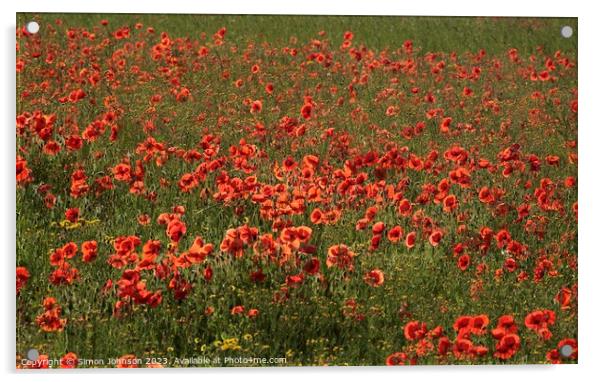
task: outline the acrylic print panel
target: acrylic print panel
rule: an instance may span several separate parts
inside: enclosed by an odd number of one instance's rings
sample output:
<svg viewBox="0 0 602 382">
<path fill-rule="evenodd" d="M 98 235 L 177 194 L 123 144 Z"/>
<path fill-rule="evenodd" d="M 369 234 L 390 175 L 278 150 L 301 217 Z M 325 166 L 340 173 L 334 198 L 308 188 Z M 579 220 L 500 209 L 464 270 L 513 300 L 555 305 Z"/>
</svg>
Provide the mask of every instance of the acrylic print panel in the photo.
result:
<svg viewBox="0 0 602 382">
<path fill-rule="evenodd" d="M 132 14 L 17 14 L 16 219 L 16 367 L 21 368 L 103 367 L 173 367 L 577 363 L 577 20 L 557 18 L 489 18 L 164 15 Z"/>
</svg>

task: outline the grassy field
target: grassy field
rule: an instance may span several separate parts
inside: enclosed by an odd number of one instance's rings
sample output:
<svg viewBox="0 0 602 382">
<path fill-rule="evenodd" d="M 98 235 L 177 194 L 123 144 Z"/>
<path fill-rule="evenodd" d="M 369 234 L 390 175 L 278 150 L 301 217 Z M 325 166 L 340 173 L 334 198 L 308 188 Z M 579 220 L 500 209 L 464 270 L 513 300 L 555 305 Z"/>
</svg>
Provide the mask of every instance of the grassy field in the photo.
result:
<svg viewBox="0 0 602 382">
<path fill-rule="evenodd" d="M 577 19 L 489 18 L 67 14 L 17 14 L 17 244 L 17 367 L 109 367 L 114 359 L 121 366 L 249 366 L 520 363 L 577 362 Z M 32 18 L 42 25 L 35 36 L 20 29 Z M 565 39 L 559 35 L 561 26 L 572 25 L 575 35 Z M 24 358 L 30 348 L 43 354 L 35 363 Z M 244 363 L 236 357 L 266 358 L 263 362 Z M 566 344 L 573 350 L 563 358 L 561 350 Z"/>
</svg>

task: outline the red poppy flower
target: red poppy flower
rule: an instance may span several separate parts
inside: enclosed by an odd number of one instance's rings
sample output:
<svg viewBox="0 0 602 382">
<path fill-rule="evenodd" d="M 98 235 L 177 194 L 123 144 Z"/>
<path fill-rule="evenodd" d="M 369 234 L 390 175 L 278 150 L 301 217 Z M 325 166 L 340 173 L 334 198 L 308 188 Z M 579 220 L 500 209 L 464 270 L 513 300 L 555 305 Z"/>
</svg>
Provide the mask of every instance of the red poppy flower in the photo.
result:
<svg viewBox="0 0 602 382">
<path fill-rule="evenodd" d="M 498 318 L 498 322 L 496 327 L 492 331 L 492 336 L 497 339 L 501 339 L 504 335 L 509 334 L 513 334 L 519 332 L 513 316 L 509 315 L 503 315 Z"/>
<path fill-rule="evenodd" d="M 250 112 L 256 114 L 254 113 L 258 113 L 262 111 L 262 105 L 263 107 L 262 101 L 258 100 L 256 100 L 251 103 L 251 107 Z"/>
<path fill-rule="evenodd" d="M 401 352 L 397 352 L 390 355 L 386 358 L 385 363 L 388 366 L 394 366 L 405 365 L 408 360 L 408 356 L 405 353 Z"/>
<path fill-rule="evenodd" d="M 213 251 L 213 244 L 210 243 L 206 244 L 203 242 L 202 238 L 197 236 L 194 240 L 192 245 L 186 254 L 186 256 L 192 264 L 199 264 L 203 262 L 209 254 L 210 255 Z"/>
<path fill-rule="evenodd" d="M 549 329 L 549 326 L 553 325 L 555 321 L 555 313 L 550 310 L 537 310 L 528 314 L 525 318 L 525 325 L 527 328 L 537 332 L 540 337 L 546 340 L 550 338 L 552 334 Z"/>
<path fill-rule="evenodd" d="M 563 287 L 558 293 L 555 298 L 555 299 L 560 305 L 562 310 L 566 310 L 570 309 L 573 294 L 570 288 Z"/>
<path fill-rule="evenodd" d="M 76 354 L 72 352 L 70 352 L 66 354 L 60 359 L 60 368 L 76 368 L 78 365 L 78 358 Z"/>
<path fill-rule="evenodd" d="M 167 236 L 171 239 L 171 241 L 177 243 L 186 232 L 187 229 L 184 223 L 178 219 L 174 219 L 169 222 L 167 226 L 166 232 Z"/>
<path fill-rule="evenodd" d="M 404 335 L 406 339 L 413 341 L 420 339 L 425 337 L 428 332 L 426 324 L 418 321 L 410 321 L 405 325 L 404 330 Z"/>
<path fill-rule="evenodd" d="M 379 269 L 373 269 L 365 274 L 364 279 L 365 282 L 369 285 L 373 287 L 377 287 L 381 286 L 384 282 L 384 273 Z"/>
<path fill-rule="evenodd" d="M 352 251 L 347 246 L 343 244 L 338 245 L 334 245 L 329 248 L 328 251 L 326 263 L 327 267 L 330 268 L 336 266 L 340 268 L 349 270 L 353 269 L 353 258 L 357 255 Z"/>
<path fill-rule="evenodd" d="M 457 208 L 458 206 L 457 198 L 453 195 L 447 195 L 443 200 L 443 210 L 446 212 L 451 212 Z"/>
<path fill-rule="evenodd" d="M 442 121 L 440 125 L 440 132 L 444 133 L 448 133 L 450 131 L 450 127 L 452 120 L 452 118 L 450 117 L 445 117 Z"/>
<path fill-rule="evenodd" d="M 416 232 L 411 231 L 413 232 L 408 233 L 405 240 L 405 244 L 408 249 L 413 248 L 415 245 L 417 233 L 416 235 Z"/>
<path fill-rule="evenodd" d="M 16 294 L 18 295 L 27 282 L 28 278 L 29 279 L 30 275 L 28 271 L 25 267 L 17 267 L 16 270 Z"/>
<path fill-rule="evenodd" d="M 311 118 L 312 111 L 313 107 L 311 104 L 307 103 L 303 105 L 301 109 L 301 114 L 304 119 L 308 119 Z"/>
<path fill-rule="evenodd" d="M 460 270 L 464 271 L 469 268 L 470 262 L 470 256 L 466 254 L 464 254 L 458 258 L 457 265 Z"/>
<path fill-rule="evenodd" d="M 410 201 L 406 199 L 404 199 L 400 201 L 398 208 L 398 212 L 403 216 L 410 216 L 412 212 L 412 207 Z"/>
<path fill-rule="evenodd" d="M 324 216 L 322 212 L 319 208 L 315 208 L 310 215 L 310 221 L 314 224 L 319 224 L 323 223 Z"/>
<path fill-rule="evenodd" d="M 241 305 L 237 305 L 232 308 L 230 312 L 232 316 L 233 315 L 236 315 L 244 313 L 245 309 L 244 306 Z"/>
<path fill-rule="evenodd" d="M 318 273 L 320 269 L 320 262 L 318 258 L 314 257 L 310 258 L 305 264 L 303 269 L 307 274 L 314 275 Z"/>
<path fill-rule="evenodd" d="M 55 299 L 51 297 L 46 297 L 43 302 L 43 306 L 45 311 L 40 315 L 36 317 L 36 322 L 41 329 L 46 332 L 51 332 L 62 331 L 66 324 L 67 320 L 60 317 L 61 313 L 61 307 L 57 304 Z"/>
<path fill-rule="evenodd" d="M 252 318 L 257 317 L 259 314 L 259 310 L 257 309 L 249 309 L 247 312 L 247 317 Z"/>
<path fill-rule="evenodd" d="M 372 233 L 375 235 L 381 234 L 385 229 L 385 226 L 383 222 L 378 222 L 374 224 L 372 228 Z"/>
<path fill-rule="evenodd" d="M 400 240 L 404 233 L 402 228 L 399 226 L 395 226 L 388 231 L 387 236 L 388 240 L 392 242 L 392 243 L 396 243 Z"/>
<path fill-rule="evenodd" d="M 429 239 L 429 243 L 434 247 L 438 246 L 443 237 L 443 235 L 442 231 L 438 230 L 435 230 L 430 234 Z"/>
<path fill-rule="evenodd" d="M 471 333 L 475 335 L 480 335 L 485 334 L 487 329 L 486 328 L 489 324 L 489 319 L 487 315 L 483 314 L 479 315 L 473 316 L 472 321 Z"/>
<path fill-rule="evenodd" d="M 444 336 L 445 337 L 441 337 L 438 341 L 437 350 L 438 354 L 442 356 L 447 354 L 449 351 L 451 347 L 451 342 L 449 338 Z"/>
<path fill-rule="evenodd" d="M 485 186 L 480 189 L 479 194 L 479 200 L 483 203 L 490 204 L 494 202 L 495 198 L 493 194 L 488 187 Z"/>
<path fill-rule="evenodd" d="M 501 359 L 506 360 L 512 357 L 520 348 L 520 337 L 515 334 L 506 334 L 497 343 L 495 348 L 494 357 Z"/>
<path fill-rule="evenodd" d="M 79 218 L 79 209 L 75 207 L 71 208 L 68 208 L 65 212 L 65 218 L 69 221 L 73 223 L 77 222 Z"/>
<path fill-rule="evenodd" d="M 85 262 L 90 262 L 94 260 L 97 256 L 98 252 L 97 242 L 93 240 L 91 241 L 87 241 L 83 242 L 81 246 L 82 250 L 82 260 Z"/>
</svg>

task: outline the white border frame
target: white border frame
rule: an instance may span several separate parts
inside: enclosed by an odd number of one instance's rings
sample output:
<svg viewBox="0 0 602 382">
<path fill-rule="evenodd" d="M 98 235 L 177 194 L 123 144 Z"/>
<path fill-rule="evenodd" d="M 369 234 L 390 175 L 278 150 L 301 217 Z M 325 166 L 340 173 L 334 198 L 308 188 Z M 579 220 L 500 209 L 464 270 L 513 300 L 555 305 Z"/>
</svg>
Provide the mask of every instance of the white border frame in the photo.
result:
<svg viewBox="0 0 602 382">
<path fill-rule="evenodd" d="M 352 3 L 348 0 L 262 1 L 258 0 L 216 1 L 195 3 L 181 0 L 146 0 L 142 2 L 115 0 L 96 1 L 44 0 L 0 1 L 2 9 L 2 57 L 0 61 L 3 87 L 0 96 L 3 126 L 1 179 L 9 185 L 2 187 L 1 216 L 3 243 L 8 250 L 3 251 L 3 282 L 2 347 L 0 359 L 2 370 L 9 381 L 36 378 L 53 381 L 65 381 L 86 379 L 103 381 L 107 378 L 141 378 L 160 381 L 171 376 L 195 380 L 216 379 L 248 380 L 246 379 L 304 381 L 317 378 L 342 378 L 356 380 L 383 379 L 470 380 L 505 381 L 517 378 L 531 378 L 549 381 L 569 381 L 585 379 L 595 373 L 602 347 L 599 301 L 601 260 L 602 256 L 595 241 L 599 236 L 599 223 L 596 218 L 601 212 L 599 194 L 601 183 L 599 175 L 601 162 L 599 143 L 601 135 L 600 110 L 602 87 L 600 82 L 601 58 L 598 38 L 601 14 L 595 9 L 594 2 L 505 0 L 494 2 L 478 2 L 439 0 L 421 1 L 363 0 Z M 580 98 L 579 113 L 579 201 L 581 208 L 579 219 L 579 341 L 580 354 L 579 365 L 537 366 L 453 366 L 390 368 L 365 367 L 335 368 L 308 367 L 304 368 L 239 369 L 139 370 L 133 373 L 116 370 L 51 371 L 34 377 L 31 372 L 14 371 L 15 349 L 15 301 L 14 292 L 15 226 L 14 217 L 15 195 L 14 161 L 15 71 L 15 12 L 91 12 L 114 13 L 194 13 L 239 14 L 416 15 L 443 16 L 521 16 L 578 17 L 579 93 Z"/>
</svg>

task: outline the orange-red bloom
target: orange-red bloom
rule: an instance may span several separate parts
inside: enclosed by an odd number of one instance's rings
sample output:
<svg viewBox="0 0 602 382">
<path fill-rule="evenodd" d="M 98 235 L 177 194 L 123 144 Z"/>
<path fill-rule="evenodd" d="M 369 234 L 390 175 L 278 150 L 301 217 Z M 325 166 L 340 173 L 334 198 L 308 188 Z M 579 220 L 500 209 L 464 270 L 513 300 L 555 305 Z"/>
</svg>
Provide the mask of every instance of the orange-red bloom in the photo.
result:
<svg viewBox="0 0 602 382">
<path fill-rule="evenodd" d="M 335 266 L 342 269 L 351 270 L 353 269 L 353 258 L 357 255 L 349 249 L 350 248 L 343 244 L 339 244 L 332 246 L 328 249 L 326 264 L 328 268 Z"/>
<path fill-rule="evenodd" d="M 373 269 L 365 274 L 364 279 L 365 282 L 369 285 L 373 287 L 377 287 L 381 286 L 384 282 L 384 273 L 379 269 Z"/>
</svg>

